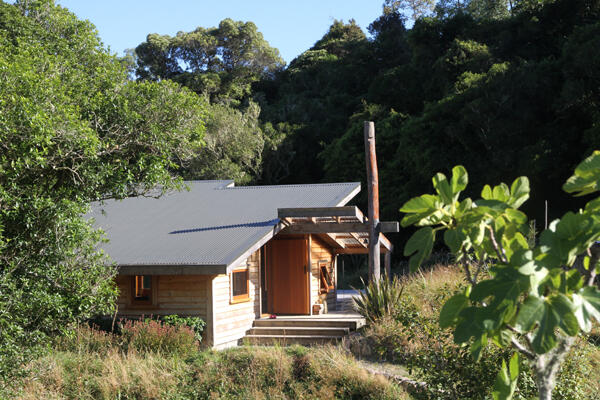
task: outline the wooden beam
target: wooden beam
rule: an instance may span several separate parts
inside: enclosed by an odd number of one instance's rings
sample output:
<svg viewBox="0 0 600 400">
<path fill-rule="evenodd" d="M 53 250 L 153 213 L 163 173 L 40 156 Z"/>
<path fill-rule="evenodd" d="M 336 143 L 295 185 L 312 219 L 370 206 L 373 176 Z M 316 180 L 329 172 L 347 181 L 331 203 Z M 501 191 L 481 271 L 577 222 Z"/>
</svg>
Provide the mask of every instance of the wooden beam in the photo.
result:
<svg viewBox="0 0 600 400">
<path fill-rule="evenodd" d="M 350 234 L 352 238 L 353 238 L 363 247 L 367 247 L 367 244 L 364 243 L 363 239 L 359 237 L 356 233 L 352 232 Z"/>
<path fill-rule="evenodd" d="M 381 233 L 379 238 L 382 245 L 384 247 L 390 252 L 393 251 L 393 244 L 382 234 Z"/>
<path fill-rule="evenodd" d="M 369 232 L 369 223 L 364 223 L 355 222 L 351 223 L 314 223 L 316 224 L 308 223 L 296 223 L 283 229 L 283 233 L 297 233 L 306 234 L 329 233 L 346 233 Z M 399 223 L 396 221 L 385 221 L 379 223 L 379 232 L 399 232 Z"/>
<path fill-rule="evenodd" d="M 327 217 L 354 217 L 361 220 L 362 213 L 356 206 L 345 206 L 341 207 L 328 207 L 306 208 L 278 208 L 278 218 L 282 219 L 285 218 L 304 218 Z"/>
<path fill-rule="evenodd" d="M 334 248 L 345 248 L 345 244 L 343 242 L 339 242 L 337 239 L 336 235 L 331 233 L 325 233 L 327 234 L 323 234 L 319 235 L 319 237 Z"/>
<path fill-rule="evenodd" d="M 368 248 L 360 247 L 347 247 L 344 249 L 335 249 L 333 250 L 334 254 L 368 254 Z"/>
<path fill-rule="evenodd" d="M 347 247 L 343 249 L 332 249 L 333 253 L 336 254 L 363 254 L 367 255 L 369 253 L 369 249 L 368 248 L 360 247 Z M 391 252 L 387 251 L 382 245 L 380 248 L 382 253 L 387 254 Z"/>
</svg>

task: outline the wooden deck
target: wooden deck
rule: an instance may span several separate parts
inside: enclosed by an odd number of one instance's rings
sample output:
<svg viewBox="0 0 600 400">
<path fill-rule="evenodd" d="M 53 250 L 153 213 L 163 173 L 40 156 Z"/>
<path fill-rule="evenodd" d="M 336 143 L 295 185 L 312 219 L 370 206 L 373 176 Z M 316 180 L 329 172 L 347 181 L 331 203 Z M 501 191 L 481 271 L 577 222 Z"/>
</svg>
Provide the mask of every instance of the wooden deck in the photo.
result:
<svg viewBox="0 0 600 400">
<path fill-rule="evenodd" d="M 241 344 L 266 345 L 289 345 L 293 344 L 312 345 L 338 342 L 350 333 L 365 325 L 365 318 L 354 311 L 351 305 L 352 298 L 357 293 L 353 291 L 346 291 L 338 294 L 337 299 L 338 310 L 318 315 L 278 315 L 274 318 L 264 317 L 255 320 L 253 326 L 242 340 Z"/>
</svg>

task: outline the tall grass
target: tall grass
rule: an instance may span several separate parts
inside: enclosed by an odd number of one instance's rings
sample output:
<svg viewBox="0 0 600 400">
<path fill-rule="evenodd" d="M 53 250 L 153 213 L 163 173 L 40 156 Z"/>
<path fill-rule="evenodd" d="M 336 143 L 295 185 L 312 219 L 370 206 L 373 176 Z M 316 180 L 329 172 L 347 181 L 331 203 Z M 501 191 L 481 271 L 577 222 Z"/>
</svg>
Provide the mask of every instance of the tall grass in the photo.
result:
<svg viewBox="0 0 600 400">
<path fill-rule="evenodd" d="M 336 347 L 318 347 L 309 349 L 298 346 L 290 348 L 272 347 L 242 347 L 219 351 L 204 350 L 186 358 L 156 353 L 123 352 L 116 346 L 100 353 L 84 352 L 79 353 L 58 351 L 27 365 L 30 375 L 5 397 L 27 400 L 40 399 L 334 399 L 406 399 L 410 398 L 401 388 L 384 378 L 369 374 L 348 354 Z"/>
</svg>

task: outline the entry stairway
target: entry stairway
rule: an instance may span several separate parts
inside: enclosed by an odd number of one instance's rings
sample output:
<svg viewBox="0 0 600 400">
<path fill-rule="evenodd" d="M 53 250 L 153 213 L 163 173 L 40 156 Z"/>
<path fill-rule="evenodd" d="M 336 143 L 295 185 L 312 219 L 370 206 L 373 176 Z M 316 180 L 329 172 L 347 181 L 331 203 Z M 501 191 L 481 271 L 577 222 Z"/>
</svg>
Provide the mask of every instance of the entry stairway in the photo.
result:
<svg viewBox="0 0 600 400">
<path fill-rule="evenodd" d="M 244 344 L 257 345 L 289 345 L 293 344 L 310 345 L 332 343 L 339 341 L 353 331 L 364 325 L 365 321 L 360 315 L 347 313 L 333 313 L 324 315 L 306 316 L 285 316 L 274 319 L 263 318 L 255 320 L 253 326 L 242 340 Z"/>
</svg>

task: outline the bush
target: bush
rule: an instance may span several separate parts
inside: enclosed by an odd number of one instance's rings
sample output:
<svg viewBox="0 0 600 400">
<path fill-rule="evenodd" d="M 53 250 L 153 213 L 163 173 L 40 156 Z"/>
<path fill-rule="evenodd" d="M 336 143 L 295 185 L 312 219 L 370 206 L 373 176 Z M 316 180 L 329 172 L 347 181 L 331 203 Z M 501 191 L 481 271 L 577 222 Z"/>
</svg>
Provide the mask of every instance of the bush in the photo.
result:
<svg viewBox="0 0 600 400">
<path fill-rule="evenodd" d="M 202 342 L 202 335 L 204 328 L 206 324 L 205 321 L 198 317 L 186 316 L 171 315 L 167 315 L 160 318 L 165 323 L 172 326 L 186 326 L 193 330 L 195 337 L 198 342 Z"/>
<path fill-rule="evenodd" d="M 364 290 L 359 292 L 359 296 L 353 299 L 355 307 L 358 313 L 365 317 L 367 321 L 371 323 L 376 321 L 385 315 L 389 315 L 396 308 L 400 301 L 402 295 L 403 287 L 398 279 L 395 277 L 391 281 L 387 279 L 383 278 L 378 281 L 371 281 L 366 285 L 364 285 Z"/>
<path fill-rule="evenodd" d="M 196 334 L 192 328 L 184 325 L 171 325 L 157 320 L 147 319 L 142 321 L 138 320 L 129 320 L 121 321 L 120 325 L 122 344 L 126 350 L 130 350 L 134 349 L 141 352 L 154 352 L 166 354 L 186 355 L 198 350 L 198 342 L 196 338 Z"/>
</svg>

